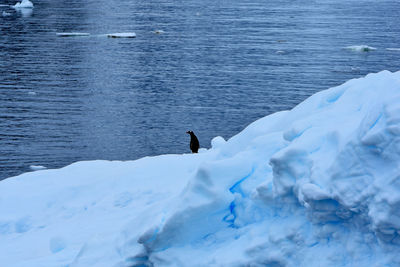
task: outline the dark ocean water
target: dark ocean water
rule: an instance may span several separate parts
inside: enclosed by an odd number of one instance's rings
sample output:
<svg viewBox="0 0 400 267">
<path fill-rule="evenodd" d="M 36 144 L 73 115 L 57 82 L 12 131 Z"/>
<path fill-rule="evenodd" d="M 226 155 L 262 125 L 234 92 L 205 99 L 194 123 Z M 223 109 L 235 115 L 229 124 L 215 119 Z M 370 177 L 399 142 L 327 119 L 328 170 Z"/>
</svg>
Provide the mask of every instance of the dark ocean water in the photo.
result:
<svg viewBox="0 0 400 267">
<path fill-rule="evenodd" d="M 175 1 L 158 0 L 116 1 L 109 0 L 65 1 L 44 0 L 34 2 L 34 10 L 17 11 L 5 6 L 0 6 L 0 82 L 0 180 L 29 170 L 29 165 L 43 165 L 49 168 L 58 168 L 76 161 L 97 159 L 130 160 L 149 155 L 189 152 L 189 137 L 185 133 L 189 128 L 197 134 L 203 147 L 209 147 L 211 138 L 219 135 L 228 139 L 254 120 L 277 111 L 291 108 L 315 92 L 340 84 L 349 79 L 386 69 L 392 71 L 400 70 L 400 51 L 390 51 L 385 48 L 400 48 L 400 2 L 383 0 L 315 1 L 282 0 L 226 1 L 195 0 Z M 111 39 L 100 35 L 113 32 L 136 32 L 137 39 Z M 354 52 L 342 48 L 352 45 L 369 45 L 378 49 L 370 52 Z M 93 34 L 88 37 L 65 38 L 56 36 L 56 32 L 85 32 Z M 15 5 L 15 1 L 4 1 L 0 4 Z M 163 34 L 154 34 L 154 30 L 164 30 Z"/>
</svg>

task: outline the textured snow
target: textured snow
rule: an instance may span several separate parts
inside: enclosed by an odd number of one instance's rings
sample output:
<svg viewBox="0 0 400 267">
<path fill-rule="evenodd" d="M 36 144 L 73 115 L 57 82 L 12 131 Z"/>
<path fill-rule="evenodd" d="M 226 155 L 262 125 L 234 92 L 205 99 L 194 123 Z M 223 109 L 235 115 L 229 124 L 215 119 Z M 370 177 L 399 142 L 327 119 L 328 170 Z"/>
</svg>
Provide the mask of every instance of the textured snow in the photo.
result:
<svg viewBox="0 0 400 267">
<path fill-rule="evenodd" d="M 212 147 L 198 154 L 166 155 L 125 162 L 115 161 L 101 161 L 79 162 L 58 170 L 41 170 L 0 181 L 0 262 L 5 266 L 335 266 L 400 266 L 400 73 L 383 72 L 346 82 L 342 85 L 315 94 L 291 110 L 279 112 L 257 120 L 237 135 L 226 141 L 220 136 L 211 141 Z"/>
</svg>

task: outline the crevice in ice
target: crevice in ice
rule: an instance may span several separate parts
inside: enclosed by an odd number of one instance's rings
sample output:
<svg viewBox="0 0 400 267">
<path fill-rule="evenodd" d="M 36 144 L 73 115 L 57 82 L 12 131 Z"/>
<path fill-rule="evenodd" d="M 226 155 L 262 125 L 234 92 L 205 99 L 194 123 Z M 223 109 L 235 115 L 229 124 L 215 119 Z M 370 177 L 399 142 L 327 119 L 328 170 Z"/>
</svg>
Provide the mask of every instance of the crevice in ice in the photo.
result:
<svg viewBox="0 0 400 267">
<path fill-rule="evenodd" d="M 237 216 L 235 209 L 237 204 L 236 203 L 234 199 L 230 204 L 229 207 L 229 214 L 223 217 L 223 221 L 229 223 L 229 227 L 236 228 L 238 227 L 236 226 L 235 225 L 235 220 Z M 242 183 L 253 175 L 255 171 L 255 168 L 253 167 L 249 174 L 242 178 L 229 188 L 229 191 L 233 194 L 237 193 L 241 195 L 242 197 L 246 197 L 246 195 L 240 187 L 241 183 Z"/>
<path fill-rule="evenodd" d="M 235 207 L 236 207 L 235 201 L 232 201 L 229 206 L 229 214 L 223 217 L 223 221 L 227 223 L 229 223 L 229 227 L 233 228 L 237 228 L 234 223 L 235 223 L 235 218 L 236 220 L 237 215 L 235 211 Z"/>
<path fill-rule="evenodd" d="M 375 121 L 370 127 L 369 129 L 370 129 L 374 128 L 379 121 L 382 117 L 382 112 Z"/>
<path fill-rule="evenodd" d="M 240 185 L 243 182 L 254 174 L 255 168 L 253 167 L 249 174 L 244 177 L 237 182 L 232 186 L 229 189 L 230 192 L 233 193 L 238 193 L 244 197 L 245 195 L 243 191 L 241 190 Z"/>
<path fill-rule="evenodd" d="M 151 267 L 155 265 L 149 260 L 149 256 L 146 254 L 142 254 L 126 259 L 127 266 L 132 267 Z"/>
</svg>

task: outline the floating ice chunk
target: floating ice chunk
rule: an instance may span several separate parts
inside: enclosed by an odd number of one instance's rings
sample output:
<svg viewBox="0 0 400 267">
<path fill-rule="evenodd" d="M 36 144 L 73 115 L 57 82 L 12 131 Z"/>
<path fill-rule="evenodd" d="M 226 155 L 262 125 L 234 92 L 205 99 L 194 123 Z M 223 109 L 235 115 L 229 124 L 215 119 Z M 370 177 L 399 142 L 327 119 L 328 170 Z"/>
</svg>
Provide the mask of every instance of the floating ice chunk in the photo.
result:
<svg viewBox="0 0 400 267">
<path fill-rule="evenodd" d="M 351 46 L 345 47 L 345 49 L 353 51 L 362 52 L 367 52 L 376 50 L 376 48 L 370 46 L 364 45 L 353 45 L 355 46 Z"/>
<path fill-rule="evenodd" d="M 90 34 L 91 33 L 75 32 L 59 32 L 61 33 L 56 33 L 57 36 L 62 37 L 72 37 L 89 36 Z"/>
<path fill-rule="evenodd" d="M 3 17 L 7 17 L 12 15 L 12 14 L 5 11 L 3 11 L 2 14 Z"/>
<path fill-rule="evenodd" d="M 400 48 L 386 48 L 386 50 L 391 51 L 399 51 L 400 53 Z"/>
<path fill-rule="evenodd" d="M 107 37 L 112 38 L 135 38 L 136 36 L 137 35 L 133 32 L 125 32 L 123 33 L 115 33 L 107 34 Z"/>
<path fill-rule="evenodd" d="M 37 93 L 33 91 L 29 91 L 31 92 L 28 92 L 28 94 L 33 96 L 37 94 Z"/>
<path fill-rule="evenodd" d="M 283 54 L 286 52 L 282 50 L 278 50 L 277 49 L 276 54 Z"/>
<path fill-rule="evenodd" d="M 166 33 L 162 30 L 155 30 L 154 33 L 157 34 L 161 34 Z"/>
<path fill-rule="evenodd" d="M 48 169 L 46 167 L 38 165 L 32 165 L 31 164 L 30 169 L 34 171 Z"/>
<path fill-rule="evenodd" d="M 33 8 L 33 3 L 29 0 L 22 0 L 22 2 L 19 2 L 14 5 L 13 8 Z"/>
</svg>

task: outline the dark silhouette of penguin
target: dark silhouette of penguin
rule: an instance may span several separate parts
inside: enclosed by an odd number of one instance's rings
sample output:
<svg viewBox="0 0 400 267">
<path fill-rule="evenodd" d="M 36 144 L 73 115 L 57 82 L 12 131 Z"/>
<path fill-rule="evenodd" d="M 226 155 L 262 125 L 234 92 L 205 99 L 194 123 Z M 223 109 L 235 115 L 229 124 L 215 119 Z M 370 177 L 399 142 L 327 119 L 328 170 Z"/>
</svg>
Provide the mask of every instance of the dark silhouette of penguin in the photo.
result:
<svg viewBox="0 0 400 267">
<path fill-rule="evenodd" d="M 198 153 L 198 150 L 200 146 L 198 139 L 194 133 L 193 131 L 188 131 L 185 133 L 190 134 L 191 139 L 190 142 L 190 148 L 193 154 L 194 153 Z"/>
</svg>

